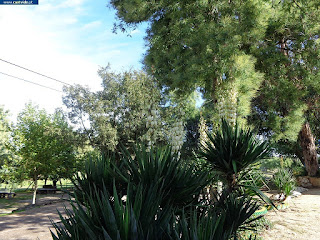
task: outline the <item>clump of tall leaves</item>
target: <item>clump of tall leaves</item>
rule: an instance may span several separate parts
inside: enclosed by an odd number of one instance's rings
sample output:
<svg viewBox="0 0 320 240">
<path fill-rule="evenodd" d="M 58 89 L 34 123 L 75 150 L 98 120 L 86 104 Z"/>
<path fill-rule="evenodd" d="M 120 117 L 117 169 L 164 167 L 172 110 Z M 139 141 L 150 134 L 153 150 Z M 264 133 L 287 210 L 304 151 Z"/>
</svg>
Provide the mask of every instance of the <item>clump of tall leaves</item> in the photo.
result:
<svg viewBox="0 0 320 240">
<path fill-rule="evenodd" d="M 77 176 L 75 181 L 76 189 L 74 193 L 75 201 L 71 202 L 72 210 L 66 210 L 66 217 L 60 215 L 61 223 L 53 223 L 57 233 L 52 233 L 53 239 L 135 239 L 139 240 L 148 239 L 198 239 L 208 240 L 237 238 L 237 231 L 243 228 L 252 227 L 253 221 L 249 219 L 259 206 L 256 202 L 246 196 L 241 196 L 235 192 L 222 198 L 214 205 L 209 205 L 198 200 L 202 190 L 211 181 L 206 170 L 195 171 L 195 167 L 191 164 L 186 164 L 180 159 L 171 154 L 171 148 L 155 149 L 148 152 L 143 148 L 136 148 L 133 155 L 124 151 L 120 162 L 113 155 L 88 162 L 85 173 L 81 176 Z"/>
<path fill-rule="evenodd" d="M 288 169 L 282 167 L 278 169 L 278 170 L 273 176 L 273 182 L 278 190 L 279 190 L 281 194 L 284 194 L 285 198 L 288 197 L 295 188 L 296 186 L 296 181 L 294 177 L 293 176 L 292 172 Z"/>
<path fill-rule="evenodd" d="M 199 155 L 207 161 L 211 165 L 213 170 L 217 172 L 225 181 L 230 192 L 238 187 L 239 180 L 248 175 L 251 166 L 260 160 L 266 158 L 269 154 L 269 150 L 268 143 L 258 140 L 255 133 L 251 129 L 243 130 L 237 123 L 234 127 L 226 121 L 222 120 L 221 130 L 216 132 L 207 134 L 207 141 L 203 143 Z"/>
</svg>

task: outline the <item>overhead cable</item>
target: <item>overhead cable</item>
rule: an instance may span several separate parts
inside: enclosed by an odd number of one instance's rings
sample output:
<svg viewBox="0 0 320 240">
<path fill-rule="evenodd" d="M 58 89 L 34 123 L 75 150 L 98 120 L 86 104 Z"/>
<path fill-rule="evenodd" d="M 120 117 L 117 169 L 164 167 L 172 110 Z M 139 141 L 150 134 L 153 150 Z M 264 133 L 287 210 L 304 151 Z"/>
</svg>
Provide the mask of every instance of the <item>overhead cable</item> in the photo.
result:
<svg viewBox="0 0 320 240">
<path fill-rule="evenodd" d="M 21 66 L 10 62 L 0 58 L 0 61 L 10 64 L 16 67 L 18 67 L 25 70 L 39 75 L 47 78 L 60 83 L 67 85 L 72 86 L 71 84 L 64 82 L 54 78 L 48 76 L 37 72 Z"/>
<path fill-rule="evenodd" d="M 24 79 L 23 79 L 19 77 L 14 76 L 6 73 L 0 72 L 0 74 L 2 74 L 16 79 L 27 82 L 28 83 L 29 83 L 45 88 L 55 91 L 62 93 L 64 92 L 61 91 L 56 89 L 40 84 Z"/>
</svg>

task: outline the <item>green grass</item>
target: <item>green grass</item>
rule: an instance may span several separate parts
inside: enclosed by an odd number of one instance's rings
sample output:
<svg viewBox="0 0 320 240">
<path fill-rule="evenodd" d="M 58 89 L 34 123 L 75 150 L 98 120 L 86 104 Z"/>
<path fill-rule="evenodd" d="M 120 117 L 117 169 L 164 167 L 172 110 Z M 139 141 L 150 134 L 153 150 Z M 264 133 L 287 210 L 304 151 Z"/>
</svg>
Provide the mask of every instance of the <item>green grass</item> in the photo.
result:
<svg viewBox="0 0 320 240">
<path fill-rule="evenodd" d="M 23 200 L 31 200 L 33 196 L 33 193 L 31 181 L 25 181 L 20 184 L 0 184 L 0 191 L 8 191 L 15 192 L 16 196 L 12 198 L 0 198 L 0 210 L 2 209 L 3 210 L 13 208 L 19 208 L 24 206 Z M 69 180 L 62 180 L 62 189 L 61 189 L 60 182 L 57 183 L 57 189 L 59 190 L 64 190 L 72 188 L 73 186 L 72 182 Z M 44 195 L 41 194 L 37 194 L 37 199 L 40 199 L 49 195 L 44 194 Z M 38 181 L 38 186 L 40 189 L 44 185 L 44 181 Z M 52 185 L 52 181 L 47 181 L 47 185 Z M 0 216 L 4 216 L 9 214 L 7 213 L 2 213 L 4 214 L 0 214 Z"/>
<path fill-rule="evenodd" d="M 0 191 L 6 191 L 19 192 L 24 191 L 28 189 L 32 189 L 33 186 L 32 181 L 24 181 L 21 183 L 17 183 L 11 184 L 13 183 L 8 184 L 2 183 L 0 185 Z M 61 180 L 62 184 L 62 189 L 64 189 L 69 188 L 73 186 L 72 182 L 68 179 L 63 179 Z M 38 183 L 38 187 L 41 188 L 45 183 L 45 181 L 43 180 L 39 180 Z M 60 180 L 58 183 L 57 181 L 57 188 L 59 189 L 61 188 L 60 184 Z M 52 181 L 47 181 L 47 185 L 51 185 L 53 184 Z"/>
</svg>

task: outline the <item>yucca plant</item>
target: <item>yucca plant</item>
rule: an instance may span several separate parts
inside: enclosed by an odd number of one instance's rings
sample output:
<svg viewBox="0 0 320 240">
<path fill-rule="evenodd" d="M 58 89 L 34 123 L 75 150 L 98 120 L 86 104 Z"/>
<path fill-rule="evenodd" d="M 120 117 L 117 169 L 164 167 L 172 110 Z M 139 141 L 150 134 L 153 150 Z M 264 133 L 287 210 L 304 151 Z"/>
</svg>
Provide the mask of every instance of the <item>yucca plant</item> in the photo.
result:
<svg viewBox="0 0 320 240">
<path fill-rule="evenodd" d="M 128 152 L 124 152 L 124 156 L 122 160 L 124 165 L 122 173 L 127 182 L 129 182 L 134 185 L 142 184 L 146 187 L 152 184 L 160 183 L 162 185 L 162 189 L 164 196 L 161 206 L 163 206 L 167 204 L 179 207 L 185 207 L 189 204 L 195 203 L 198 201 L 198 197 L 202 190 L 211 180 L 209 176 L 209 172 L 205 169 L 196 169 L 196 164 L 187 164 L 184 160 L 173 155 L 170 147 L 159 148 L 148 151 L 143 147 L 135 147 L 133 156 Z"/>
<path fill-rule="evenodd" d="M 161 239 L 167 222 L 171 222 L 172 213 L 167 210 L 162 211 L 167 214 L 162 213 L 158 206 L 161 196 L 152 194 L 156 192 L 155 189 L 144 189 L 140 186 L 134 197 L 131 194 L 129 185 L 125 203 L 114 187 L 114 192 L 111 196 L 105 187 L 102 192 L 95 188 L 89 190 L 90 194 L 86 197 L 87 202 L 85 208 L 77 198 L 75 203 L 71 202 L 72 211 L 66 209 L 66 218 L 60 214 L 61 224 L 53 223 L 57 234 L 52 233 L 53 239 L 67 240 L 90 240 L 101 239 L 112 240 L 125 239 L 125 240 Z M 142 207 L 146 214 L 141 214 Z"/>
<path fill-rule="evenodd" d="M 267 142 L 259 141 L 253 131 L 249 129 L 245 130 L 241 129 L 237 123 L 235 126 L 230 125 L 226 120 L 222 120 L 221 130 L 214 133 L 207 133 L 208 139 L 201 147 L 199 155 L 211 164 L 213 170 L 217 172 L 226 182 L 228 191 L 231 192 L 237 187 L 239 179 L 238 179 L 240 172 L 242 177 L 245 176 L 249 166 L 250 166 L 262 159 L 266 158 L 269 154 L 269 150 Z"/>
<path fill-rule="evenodd" d="M 70 192 L 69 194 L 74 197 L 76 194 L 79 201 L 84 204 L 87 196 L 91 193 L 91 188 L 96 188 L 99 192 L 105 188 L 107 189 L 109 193 L 113 192 L 114 182 L 117 189 L 119 193 L 126 193 L 128 181 L 120 174 L 123 164 L 117 158 L 113 153 L 109 155 L 100 155 L 95 158 L 91 158 L 86 161 L 83 172 L 75 174 L 72 180 L 74 187 L 74 192 Z"/>
<path fill-rule="evenodd" d="M 286 199 L 296 187 L 296 181 L 292 173 L 289 169 L 283 168 L 282 167 L 278 169 L 278 170 L 273 176 L 273 182 L 277 188 L 280 192 L 280 193 L 284 195 L 284 199 Z"/>
<path fill-rule="evenodd" d="M 205 205 L 205 202 L 198 202 L 200 191 L 208 181 L 206 172 L 195 172 L 192 165 L 186 165 L 183 161 L 171 156 L 171 148 L 155 149 L 149 152 L 142 148 L 136 148 L 134 156 L 124 154 L 122 166 L 113 163 L 112 156 L 107 159 L 99 158 L 96 163 L 88 162 L 86 173 L 73 182 L 78 186 L 73 196 L 75 200 L 71 202 L 72 210 L 66 210 L 66 218 L 60 214 L 61 223 L 53 223 L 57 233 L 52 233 L 53 239 L 68 240 L 87 240 L 91 239 L 122 240 L 138 239 L 143 240 L 176 240 L 180 239 L 205 240 L 226 240 L 232 237 L 236 238 L 236 232 L 247 224 L 252 224 L 248 220 L 258 206 L 245 196 L 231 195 L 227 193 L 225 197 L 217 197 L 218 200 L 215 205 Z M 99 175 L 106 178 L 99 180 Z M 103 164 L 99 161 L 108 161 Z M 99 170 L 95 166 L 100 166 Z M 118 190 L 119 185 L 122 189 Z M 104 166 L 108 168 L 103 170 Z"/>
<path fill-rule="evenodd" d="M 258 208 L 258 204 L 245 196 L 240 196 L 233 193 L 217 206 L 189 206 L 187 211 L 183 210 L 179 213 L 174 212 L 173 207 L 167 206 L 163 208 L 158 207 L 163 197 L 157 194 L 157 186 L 146 189 L 140 184 L 136 194 L 132 195 L 131 188 L 129 184 L 125 202 L 120 199 L 120 195 L 115 191 L 111 197 L 105 187 L 99 194 L 97 188 L 91 189 L 88 198 L 88 205 L 85 207 L 77 200 L 71 203 L 73 210 L 65 210 L 66 218 L 60 214 L 61 223 L 53 223 L 56 233 L 51 232 L 54 240 L 93 240 L 97 239 L 116 240 L 124 239 L 142 240 L 146 239 L 155 240 L 177 240 L 181 239 L 190 240 L 220 240 L 237 239 L 238 231 L 254 227 L 252 222 L 259 218 L 249 219 Z"/>
<path fill-rule="evenodd" d="M 216 203 L 216 205 L 213 205 L 198 207 L 196 211 L 191 211 L 187 216 L 183 210 L 183 212 L 175 226 L 173 239 L 178 240 L 178 239 L 191 240 L 216 240 L 238 239 L 239 232 L 249 229 L 251 230 L 255 228 L 254 221 L 258 220 L 261 216 L 257 217 L 252 217 L 254 212 L 259 208 L 259 204 L 247 196 L 243 196 L 239 195 L 239 192 L 234 192 L 230 194 L 226 192 L 224 193 L 228 196 L 224 198 L 215 196 L 221 201 Z"/>
</svg>

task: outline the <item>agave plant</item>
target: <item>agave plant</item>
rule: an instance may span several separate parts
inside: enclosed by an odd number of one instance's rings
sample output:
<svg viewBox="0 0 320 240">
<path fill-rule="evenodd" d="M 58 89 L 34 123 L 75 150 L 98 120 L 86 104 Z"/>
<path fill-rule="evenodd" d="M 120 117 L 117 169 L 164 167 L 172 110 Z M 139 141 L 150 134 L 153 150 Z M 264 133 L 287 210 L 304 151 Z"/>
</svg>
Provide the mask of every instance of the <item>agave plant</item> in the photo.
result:
<svg viewBox="0 0 320 240">
<path fill-rule="evenodd" d="M 237 187 L 239 174 L 241 173 L 241 176 L 245 176 L 247 168 L 258 161 L 267 157 L 269 152 L 269 148 L 267 142 L 259 142 L 253 131 L 249 129 L 245 130 L 241 129 L 237 124 L 234 126 L 230 125 L 226 120 L 222 120 L 221 130 L 213 134 L 207 133 L 208 139 L 201 147 L 199 155 L 211 164 L 214 171 L 218 172 L 221 177 L 226 181 L 229 192 L 233 191 Z"/>
</svg>

